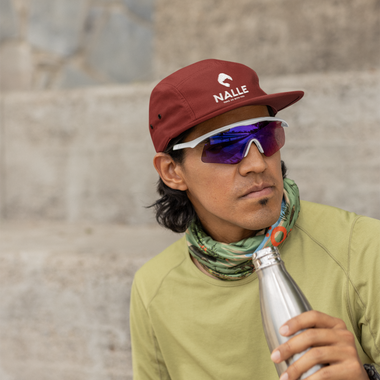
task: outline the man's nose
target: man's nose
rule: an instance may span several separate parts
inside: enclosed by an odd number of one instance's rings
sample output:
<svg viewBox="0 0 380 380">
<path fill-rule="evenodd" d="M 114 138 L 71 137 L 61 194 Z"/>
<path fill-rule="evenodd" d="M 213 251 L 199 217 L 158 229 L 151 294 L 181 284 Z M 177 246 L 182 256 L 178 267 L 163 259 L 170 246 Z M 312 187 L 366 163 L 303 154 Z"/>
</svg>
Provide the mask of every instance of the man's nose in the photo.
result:
<svg viewBox="0 0 380 380">
<path fill-rule="evenodd" d="M 251 172 L 260 173 L 264 172 L 267 167 L 264 154 L 260 152 L 263 151 L 261 144 L 256 140 L 251 140 L 248 146 L 248 151 L 243 159 L 239 164 L 239 173 L 243 176 L 245 176 Z"/>
</svg>

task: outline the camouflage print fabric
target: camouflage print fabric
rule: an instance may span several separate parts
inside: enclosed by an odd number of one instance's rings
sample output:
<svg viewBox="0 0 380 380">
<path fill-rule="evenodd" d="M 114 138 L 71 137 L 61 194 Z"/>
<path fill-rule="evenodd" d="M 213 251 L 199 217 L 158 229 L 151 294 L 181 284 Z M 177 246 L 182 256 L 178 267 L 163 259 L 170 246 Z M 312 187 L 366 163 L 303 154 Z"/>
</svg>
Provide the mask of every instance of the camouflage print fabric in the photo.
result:
<svg viewBox="0 0 380 380">
<path fill-rule="evenodd" d="M 248 238 L 235 243 L 228 244 L 215 241 L 208 235 L 204 231 L 199 221 L 194 220 L 186 232 L 186 236 L 189 252 L 206 270 L 214 276 L 223 280 L 231 281 L 243 279 L 253 273 L 254 269 L 251 259 L 253 253 L 263 248 L 273 246 L 277 246 L 283 242 L 287 237 L 292 229 L 298 217 L 300 210 L 300 201 L 298 188 L 294 181 L 288 179 L 284 179 L 284 194 L 280 216 L 277 222 L 267 229 L 263 234 Z"/>
</svg>

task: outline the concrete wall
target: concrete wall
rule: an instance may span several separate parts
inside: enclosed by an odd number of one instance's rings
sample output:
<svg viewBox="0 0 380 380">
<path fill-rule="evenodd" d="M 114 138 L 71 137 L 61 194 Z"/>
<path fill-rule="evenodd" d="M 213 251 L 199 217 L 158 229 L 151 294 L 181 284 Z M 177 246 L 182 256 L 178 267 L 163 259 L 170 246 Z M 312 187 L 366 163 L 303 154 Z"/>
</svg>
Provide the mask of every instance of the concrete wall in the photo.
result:
<svg viewBox="0 0 380 380">
<path fill-rule="evenodd" d="M 2 97 L 1 152 L 2 157 L 0 198 L 3 218 L 10 220 L 64 220 L 69 222 L 86 221 L 132 224 L 154 224 L 153 212 L 144 208 L 155 200 L 155 184 L 158 177 L 152 166 L 154 152 L 148 132 L 147 114 L 148 98 L 154 83 L 136 86 L 60 92 L 46 92 L 39 94 L 11 93 Z M 380 71 L 266 77 L 262 78 L 262 86 L 269 92 L 297 89 L 306 90 L 305 99 L 279 114 L 289 121 L 291 126 L 287 131 L 287 142 L 283 150 L 283 155 L 289 168 L 289 177 L 295 179 L 299 185 L 303 199 L 330 204 L 380 219 L 380 130 L 377 126 L 380 122 Z"/>
<path fill-rule="evenodd" d="M 157 0 L 155 56 L 156 73 L 161 77 L 180 67 L 196 61 L 210 57 L 241 62 L 255 69 L 262 75 L 281 75 L 333 71 L 366 70 L 380 67 L 380 2 L 376 0 L 318 0 L 237 0 L 233 2 L 226 0 L 199 0 L 187 1 Z"/>
<path fill-rule="evenodd" d="M 302 198 L 337 206 L 380 219 L 380 129 L 380 27 L 379 0 L 235 0 L 195 0 L 190 2 L 169 0 L 0 0 L 0 376 L 1 380 L 123 380 L 132 378 L 128 321 L 130 284 L 136 269 L 178 237 L 155 226 L 152 211 L 143 207 L 154 201 L 157 176 L 151 164 L 154 151 L 148 135 L 147 108 L 150 92 L 157 80 L 175 69 L 200 59 L 211 57 L 239 61 L 252 66 L 260 73 L 262 87 L 268 92 L 304 89 L 307 95 L 301 102 L 279 114 L 290 123 L 283 155 L 289 169 L 289 176 L 298 182 Z"/>
<path fill-rule="evenodd" d="M 99 88 L 95 90 L 80 90 L 62 93 L 56 92 L 46 92 L 39 94 L 15 93 L 4 96 L 2 100 L 3 161 L 2 170 L 2 184 L 3 216 L 7 219 L 43 219 L 72 221 L 85 220 L 131 224 L 152 222 L 149 213 L 143 209 L 153 198 L 156 177 L 151 163 L 152 147 L 147 129 L 147 105 L 149 93 L 152 84 L 122 88 Z"/>
<path fill-rule="evenodd" d="M 131 227 L 116 225 L 37 223 L 0 224 L 0 380 L 132 380 L 131 357 L 129 330 L 129 294 L 133 275 L 137 268 L 176 239 L 176 235 L 166 232 L 159 228 Z"/>
<path fill-rule="evenodd" d="M 0 91 L 56 89 L 147 81 L 161 78 L 179 68 L 198 60 L 211 57 L 242 62 L 254 68 L 262 75 L 280 75 L 331 71 L 366 70 L 380 67 L 380 6 L 379 0 L 286 0 L 238 0 L 233 3 L 228 0 L 196 0 L 192 1 L 162 0 L 0 0 Z"/>
<path fill-rule="evenodd" d="M 153 0 L 0 0 L 0 91 L 54 89 L 101 85 L 113 83 L 130 83 L 151 80 L 153 76 L 153 15 L 154 7 Z"/>
</svg>

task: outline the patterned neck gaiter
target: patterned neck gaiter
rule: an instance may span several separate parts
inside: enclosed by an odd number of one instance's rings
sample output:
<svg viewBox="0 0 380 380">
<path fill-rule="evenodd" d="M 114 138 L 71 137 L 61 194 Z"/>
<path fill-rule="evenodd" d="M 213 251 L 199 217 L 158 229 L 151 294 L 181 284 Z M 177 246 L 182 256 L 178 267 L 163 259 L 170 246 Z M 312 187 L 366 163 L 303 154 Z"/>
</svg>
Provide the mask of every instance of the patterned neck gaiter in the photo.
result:
<svg viewBox="0 0 380 380">
<path fill-rule="evenodd" d="M 230 281 L 243 279 L 253 273 L 254 269 L 251 259 L 254 252 L 262 249 L 266 247 L 277 246 L 283 242 L 287 237 L 292 229 L 298 217 L 300 210 L 300 201 L 298 188 L 294 181 L 288 179 L 284 179 L 284 194 L 280 216 L 277 222 L 267 229 L 263 234 L 248 238 L 235 243 L 228 244 L 215 241 L 208 235 L 204 231 L 199 221 L 194 220 L 186 232 L 186 238 L 190 253 L 202 266 L 207 271 L 214 276 L 223 280 Z"/>
</svg>

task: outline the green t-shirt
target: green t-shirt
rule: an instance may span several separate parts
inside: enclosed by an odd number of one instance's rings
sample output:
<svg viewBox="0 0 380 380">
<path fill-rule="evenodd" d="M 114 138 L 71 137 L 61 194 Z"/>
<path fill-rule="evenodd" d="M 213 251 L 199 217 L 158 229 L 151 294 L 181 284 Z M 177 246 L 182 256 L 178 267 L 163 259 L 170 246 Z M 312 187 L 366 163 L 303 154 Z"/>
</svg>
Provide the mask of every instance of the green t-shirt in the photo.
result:
<svg viewBox="0 0 380 380">
<path fill-rule="evenodd" d="M 210 278 L 195 267 L 188 253 L 186 241 L 182 238 L 143 266 L 136 274 L 132 288 L 130 317 L 134 376 L 135 380 L 159 379 L 190 380 L 200 379 L 237 380 L 277 380 L 278 376 L 267 346 L 261 322 L 258 281 L 256 273 L 242 280 L 230 282 Z M 380 371 L 380 221 L 364 217 L 335 208 L 302 201 L 300 215 L 291 234 L 279 247 L 282 258 L 288 271 L 300 287 L 314 309 L 344 320 L 349 330 L 354 333 L 359 356 L 363 363 L 375 364 L 376 370 Z"/>
</svg>

